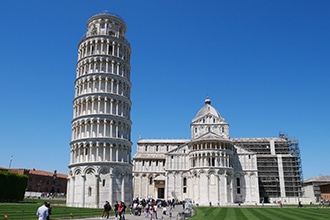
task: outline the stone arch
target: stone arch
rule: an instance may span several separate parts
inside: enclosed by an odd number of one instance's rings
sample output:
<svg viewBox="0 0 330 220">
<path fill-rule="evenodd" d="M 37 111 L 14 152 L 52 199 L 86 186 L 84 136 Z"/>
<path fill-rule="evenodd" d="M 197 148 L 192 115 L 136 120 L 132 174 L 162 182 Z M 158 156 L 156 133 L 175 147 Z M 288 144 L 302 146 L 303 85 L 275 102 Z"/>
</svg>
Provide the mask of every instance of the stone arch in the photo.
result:
<svg viewBox="0 0 330 220">
<path fill-rule="evenodd" d="M 105 166 L 103 166 L 98 169 L 98 174 L 106 174 L 110 173 L 110 168 Z"/>
<path fill-rule="evenodd" d="M 73 171 L 74 175 L 81 175 L 82 173 L 82 171 L 80 167 L 76 167 Z"/>
<path fill-rule="evenodd" d="M 94 167 L 87 166 L 83 171 L 84 174 L 96 174 L 96 171 Z"/>
</svg>

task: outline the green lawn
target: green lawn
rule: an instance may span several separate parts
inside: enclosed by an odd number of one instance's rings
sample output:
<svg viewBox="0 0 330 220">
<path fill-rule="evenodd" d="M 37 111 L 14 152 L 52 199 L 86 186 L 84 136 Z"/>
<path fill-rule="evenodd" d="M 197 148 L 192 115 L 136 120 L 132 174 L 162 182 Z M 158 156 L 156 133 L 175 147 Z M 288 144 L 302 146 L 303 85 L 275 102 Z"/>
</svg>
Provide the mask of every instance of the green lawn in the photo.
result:
<svg viewBox="0 0 330 220">
<path fill-rule="evenodd" d="M 37 218 L 36 213 L 37 209 L 45 200 L 34 200 L 26 201 L 25 199 L 24 203 L 0 203 L 0 219 L 5 219 L 5 216 L 7 216 L 8 220 L 12 219 L 17 220 L 36 220 Z M 63 201 L 50 200 L 52 209 L 51 219 L 61 219 L 80 218 L 96 216 L 101 216 L 102 212 L 101 208 L 98 209 L 94 208 L 80 208 L 66 207 Z"/>
<path fill-rule="evenodd" d="M 237 220 L 326 220 L 330 219 L 330 207 L 325 208 L 309 207 L 299 208 L 290 206 L 292 207 L 285 207 L 281 208 L 275 207 L 270 208 L 266 207 L 250 207 L 252 208 L 244 207 L 195 207 L 196 215 L 188 219 L 193 220 L 216 220 L 220 219 Z"/>
</svg>

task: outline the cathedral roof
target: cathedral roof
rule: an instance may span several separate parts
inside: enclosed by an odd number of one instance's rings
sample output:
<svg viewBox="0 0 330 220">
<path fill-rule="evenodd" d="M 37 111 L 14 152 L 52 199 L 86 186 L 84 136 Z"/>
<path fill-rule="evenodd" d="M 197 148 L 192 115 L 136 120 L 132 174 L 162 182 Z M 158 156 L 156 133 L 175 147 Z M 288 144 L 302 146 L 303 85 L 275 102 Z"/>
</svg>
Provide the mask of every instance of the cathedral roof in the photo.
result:
<svg viewBox="0 0 330 220">
<path fill-rule="evenodd" d="M 193 121 L 197 120 L 197 119 L 209 114 L 213 115 L 219 118 L 221 118 L 221 117 L 218 111 L 212 106 L 211 105 L 211 100 L 208 98 L 206 98 L 205 102 L 205 106 L 201 108 L 193 120 Z"/>
<path fill-rule="evenodd" d="M 162 153 L 154 154 L 156 153 L 142 153 L 138 152 L 134 155 L 134 159 L 165 159 L 165 155 Z"/>
</svg>

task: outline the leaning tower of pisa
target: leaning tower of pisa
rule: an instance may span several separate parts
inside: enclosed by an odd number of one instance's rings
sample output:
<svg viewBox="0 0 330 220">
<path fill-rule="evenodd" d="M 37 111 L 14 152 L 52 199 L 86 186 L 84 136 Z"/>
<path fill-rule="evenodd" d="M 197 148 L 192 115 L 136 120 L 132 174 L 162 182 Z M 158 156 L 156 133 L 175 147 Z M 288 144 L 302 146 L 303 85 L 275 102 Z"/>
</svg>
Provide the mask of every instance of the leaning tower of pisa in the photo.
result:
<svg viewBox="0 0 330 220">
<path fill-rule="evenodd" d="M 130 77 L 130 60 L 131 50 L 130 45 L 125 38 L 126 28 L 125 22 L 119 17 L 105 13 L 93 16 L 88 20 L 86 33 L 78 44 L 78 60 L 76 66 L 75 94 L 73 102 L 72 136 L 70 144 L 70 159 L 67 192 L 67 205 L 78 207 L 102 207 L 105 201 L 109 201 L 112 205 L 116 201 L 131 202 L 133 194 L 132 190 L 131 137 L 131 127 L 132 123 L 130 119 L 131 102 L 130 97 L 131 86 Z"/>
</svg>

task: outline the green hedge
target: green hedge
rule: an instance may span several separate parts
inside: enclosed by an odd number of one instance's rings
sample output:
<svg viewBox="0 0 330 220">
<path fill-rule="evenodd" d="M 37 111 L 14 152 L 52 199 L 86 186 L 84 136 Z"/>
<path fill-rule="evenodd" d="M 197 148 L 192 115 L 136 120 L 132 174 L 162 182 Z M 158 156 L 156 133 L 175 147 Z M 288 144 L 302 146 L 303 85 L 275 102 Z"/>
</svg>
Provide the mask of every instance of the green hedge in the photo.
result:
<svg viewBox="0 0 330 220">
<path fill-rule="evenodd" d="M 0 171 L 0 186 L 1 184 L 0 191 L 0 202 L 11 202 L 22 201 L 24 198 L 25 191 L 27 186 L 28 178 L 28 176 L 19 174 L 12 173 L 7 171 Z"/>
</svg>

